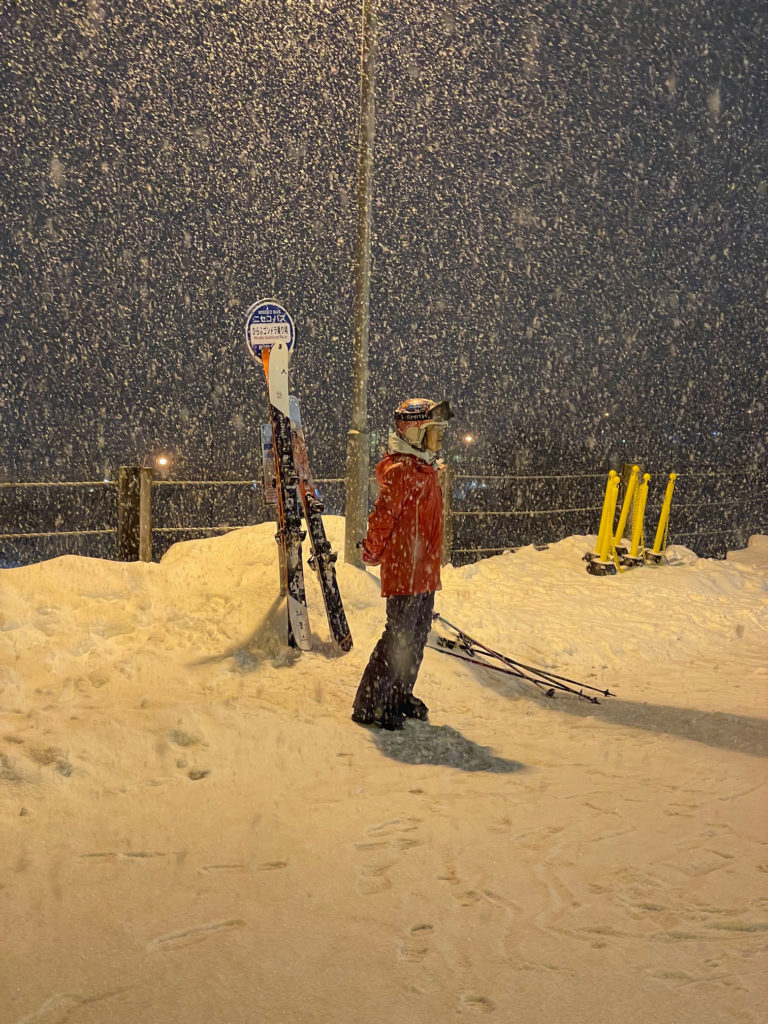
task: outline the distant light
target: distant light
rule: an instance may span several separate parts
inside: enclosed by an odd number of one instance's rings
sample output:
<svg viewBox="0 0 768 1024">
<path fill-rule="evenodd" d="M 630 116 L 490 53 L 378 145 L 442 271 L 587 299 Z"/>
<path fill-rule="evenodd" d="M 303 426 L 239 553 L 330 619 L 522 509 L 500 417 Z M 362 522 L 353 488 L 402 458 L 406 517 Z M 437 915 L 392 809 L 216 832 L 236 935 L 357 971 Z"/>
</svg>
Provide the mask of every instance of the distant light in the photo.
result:
<svg viewBox="0 0 768 1024">
<path fill-rule="evenodd" d="M 158 456 L 156 460 L 157 467 L 165 467 L 169 465 L 170 461 L 168 457 L 164 456 Z"/>
<path fill-rule="evenodd" d="M 466 444 L 473 444 L 475 441 L 475 436 L 469 433 L 463 436 L 463 442 Z"/>
</svg>

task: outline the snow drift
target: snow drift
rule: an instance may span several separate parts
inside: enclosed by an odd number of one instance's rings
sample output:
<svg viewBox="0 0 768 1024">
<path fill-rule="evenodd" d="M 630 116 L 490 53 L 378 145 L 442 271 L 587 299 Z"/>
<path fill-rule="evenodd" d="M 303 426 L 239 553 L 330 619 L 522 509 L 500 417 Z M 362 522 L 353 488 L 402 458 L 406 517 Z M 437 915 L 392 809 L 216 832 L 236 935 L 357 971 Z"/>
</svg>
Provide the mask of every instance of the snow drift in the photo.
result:
<svg viewBox="0 0 768 1024">
<path fill-rule="evenodd" d="M 330 643 L 318 588 L 308 579 L 315 650 L 300 655 L 286 648 L 272 526 L 264 524 L 218 538 L 175 545 L 157 565 L 67 557 L 0 573 L 0 906 L 3 911 L 0 1024 L 339 1022 L 441 1022 L 462 1014 L 511 1022 L 764 1021 L 766 900 L 765 774 L 768 660 L 768 538 L 717 563 L 674 547 L 669 564 L 600 579 L 587 575 L 581 558 L 594 539 L 573 536 L 543 551 L 525 549 L 445 573 L 437 608 L 449 619 L 499 650 L 617 694 L 594 707 L 564 693 L 550 700 L 531 685 L 427 651 L 416 691 L 431 707 L 431 719 L 391 735 L 360 728 L 349 720 L 353 692 L 385 617 L 376 575 L 339 564 L 339 579 L 356 647 L 343 657 Z M 343 521 L 327 517 L 328 534 L 339 548 Z"/>
</svg>

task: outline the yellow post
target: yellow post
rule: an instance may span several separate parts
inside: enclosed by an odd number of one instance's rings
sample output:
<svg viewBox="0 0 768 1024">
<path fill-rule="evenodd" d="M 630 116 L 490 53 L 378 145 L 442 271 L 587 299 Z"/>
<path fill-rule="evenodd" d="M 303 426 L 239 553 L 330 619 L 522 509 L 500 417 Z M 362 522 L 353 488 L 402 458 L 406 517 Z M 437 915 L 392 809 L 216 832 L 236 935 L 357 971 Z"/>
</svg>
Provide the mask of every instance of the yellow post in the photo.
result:
<svg viewBox="0 0 768 1024">
<path fill-rule="evenodd" d="M 620 477 L 612 470 L 606 493 L 606 502 L 603 512 L 606 520 L 601 525 L 603 530 L 602 537 L 598 537 L 598 559 L 602 562 L 607 562 L 609 558 L 609 552 L 612 545 L 613 533 L 613 526 L 620 482 Z"/>
<path fill-rule="evenodd" d="M 661 547 L 669 518 L 672 498 L 677 474 L 673 471 L 670 475 L 666 490 L 665 496 L 661 511 L 652 551 L 652 555 L 659 556 L 661 553 Z"/>
<path fill-rule="evenodd" d="M 614 478 L 618 481 L 618 476 L 614 470 L 611 470 L 608 477 L 597 538 L 596 551 L 598 559 L 601 549 L 605 533 L 609 530 L 612 530 L 612 518 L 608 526 L 608 509 L 610 501 L 610 497 L 613 487 Z"/>
<path fill-rule="evenodd" d="M 643 482 L 640 486 L 638 493 L 637 507 L 634 514 L 630 551 L 629 556 L 630 560 L 636 561 L 643 558 L 638 555 L 639 547 L 642 534 L 644 516 L 648 492 L 648 486 L 651 479 L 651 475 L 646 473 L 643 478 Z"/>
<path fill-rule="evenodd" d="M 618 546 L 620 542 L 623 538 L 624 530 L 626 526 L 629 511 L 632 506 L 633 495 L 639 479 L 640 467 L 634 464 L 624 498 L 617 528 L 613 539 L 614 547 Z"/>
</svg>

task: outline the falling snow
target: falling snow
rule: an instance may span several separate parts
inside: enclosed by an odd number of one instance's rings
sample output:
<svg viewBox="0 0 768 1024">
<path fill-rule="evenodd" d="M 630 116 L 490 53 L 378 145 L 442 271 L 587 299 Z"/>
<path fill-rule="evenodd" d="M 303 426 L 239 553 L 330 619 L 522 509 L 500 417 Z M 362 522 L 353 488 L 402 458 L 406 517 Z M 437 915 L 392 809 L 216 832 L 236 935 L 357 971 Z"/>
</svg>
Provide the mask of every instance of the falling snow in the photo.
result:
<svg viewBox="0 0 768 1024">
<path fill-rule="evenodd" d="M 449 7 L 435 3 L 379 6 L 370 375 L 370 427 L 383 435 L 392 409 L 406 392 L 448 394 L 479 442 L 469 457 L 475 470 L 508 471 L 511 454 L 535 468 L 596 467 L 609 456 L 654 459 L 665 465 L 764 465 L 765 439 L 765 339 L 766 202 L 764 144 L 765 7 L 752 1 L 730 10 L 699 0 L 673 5 L 558 4 L 544 1 L 511 8 L 462 0 Z M 254 299 L 273 293 L 291 310 L 299 330 L 294 375 L 322 476 L 342 471 L 350 389 L 360 14 L 357 3 L 92 1 L 48 6 L 21 0 L 3 11 L 2 300 L 4 394 L 0 414 L 9 449 L 6 472 L 23 479 L 97 478 L 158 448 L 173 448 L 186 474 L 211 477 L 252 472 L 255 430 L 265 410 L 241 343 L 243 313 Z"/>
<path fill-rule="evenodd" d="M 6 973 L 0 980 L 0 1017 L 12 1024 L 146 1020 L 419 1023 L 483 1014 L 522 1022 L 561 1019 L 563 1005 L 594 1022 L 619 1005 L 623 1022 L 759 1020 L 764 858 L 765 598 L 768 215 L 765 3 L 436 0 L 378 3 L 368 404 L 372 459 L 385 441 L 393 408 L 408 395 L 448 396 L 457 414 L 445 455 L 455 471 L 454 549 L 523 548 L 445 571 L 440 609 L 501 648 L 621 692 L 598 708 L 546 698 L 428 651 L 419 685 L 432 710 L 432 724 L 409 723 L 401 737 L 373 736 L 349 723 L 351 699 L 384 615 L 375 578 L 338 564 L 356 648 L 340 659 L 326 636 L 301 659 L 283 644 L 273 532 L 259 489 L 259 426 L 268 411 L 263 382 L 242 344 L 246 309 L 265 295 L 283 302 L 298 327 L 291 372 L 313 459 L 330 511 L 340 512 L 351 403 L 361 40 L 360 0 L 15 0 L 0 5 L 0 565 L 39 564 L 0 569 L 0 809 L 8 837 L 0 850 Z M 597 580 L 580 560 L 598 521 L 606 471 L 636 462 L 654 475 L 646 530 L 651 533 L 669 470 L 679 471 L 673 519 L 678 536 L 665 565 Z M 155 556 L 171 546 L 179 523 L 248 530 L 172 547 L 160 564 L 114 562 L 117 469 L 154 463 Z M 94 531 L 53 541 L 8 538 L 33 530 Z M 18 487 L 39 481 L 77 481 L 69 488 Z M 207 491 L 179 480 L 228 480 Z M 327 518 L 337 550 L 343 523 Z M 69 550 L 105 558 L 48 558 Z"/>
</svg>

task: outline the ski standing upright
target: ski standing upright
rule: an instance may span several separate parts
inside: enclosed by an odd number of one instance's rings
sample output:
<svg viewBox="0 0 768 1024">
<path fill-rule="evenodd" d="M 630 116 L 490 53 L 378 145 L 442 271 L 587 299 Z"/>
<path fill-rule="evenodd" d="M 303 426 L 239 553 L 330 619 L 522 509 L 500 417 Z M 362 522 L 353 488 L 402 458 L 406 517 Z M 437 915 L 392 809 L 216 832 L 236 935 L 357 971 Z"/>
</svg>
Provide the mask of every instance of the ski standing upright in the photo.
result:
<svg viewBox="0 0 768 1024">
<path fill-rule="evenodd" d="M 246 344 L 253 358 L 262 365 L 267 383 L 274 456 L 278 528 L 276 536 L 279 550 L 282 585 L 287 597 L 288 625 L 288 644 L 304 650 L 311 649 L 311 635 L 307 605 L 301 544 L 306 535 L 302 528 L 302 510 L 306 519 L 312 548 L 310 563 L 317 573 L 329 622 L 334 639 L 344 651 L 351 649 L 352 641 L 336 579 L 334 564 L 336 558 L 326 537 L 322 520 L 323 505 L 312 478 L 296 400 L 294 404 L 296 423 L 292 423 L 291 399 L 288 384 L 288 366 L 295 340 L 293 319 L 280 304 L 268 298 L 254 304 L 248 311 L 246 323 Z M 297 472 L 297 460 L 302 468 Z"/>
<path fill-rule="evenodd" d="M 311 471 L 298 399 L 291 395 L 290 402 L 293 436 L 294 459 L 298 476 L 300 497 L 311 546 L 311 553 L 308 563 L 317 575 L 330 628 L 335 641 L 345 651 L 350 650 L 353 644 L 336 578 L 335 565 L 337 557 L 326 535 L 322 517 L 324 505 Z"/>
</svg>

